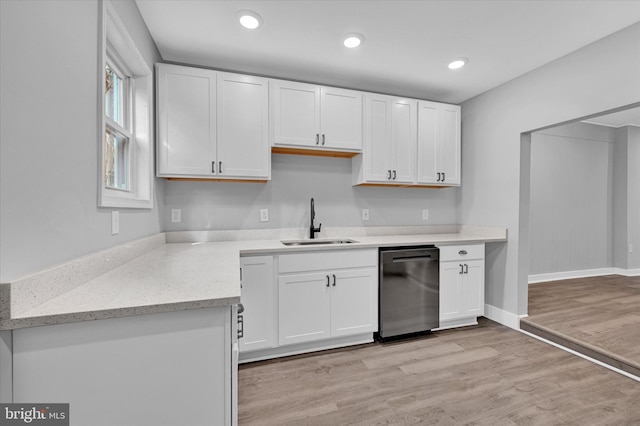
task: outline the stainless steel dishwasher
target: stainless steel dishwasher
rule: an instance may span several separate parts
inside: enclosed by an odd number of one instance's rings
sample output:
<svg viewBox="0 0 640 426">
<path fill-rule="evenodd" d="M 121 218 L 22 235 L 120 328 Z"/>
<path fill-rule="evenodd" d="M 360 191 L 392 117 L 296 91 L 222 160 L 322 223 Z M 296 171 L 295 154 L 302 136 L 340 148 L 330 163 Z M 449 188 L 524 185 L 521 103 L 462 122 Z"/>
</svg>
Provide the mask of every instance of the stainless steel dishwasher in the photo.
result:
<svg viewBox="0 0 640 426">
<path fill-rule="evenodd" d="M 379 336 L 382 340 L 407 334 L 428 331 L 439 326 L 439 249 L 434 246 L 381 248 L 379 252 L 379 275 Z"/>
</svg>

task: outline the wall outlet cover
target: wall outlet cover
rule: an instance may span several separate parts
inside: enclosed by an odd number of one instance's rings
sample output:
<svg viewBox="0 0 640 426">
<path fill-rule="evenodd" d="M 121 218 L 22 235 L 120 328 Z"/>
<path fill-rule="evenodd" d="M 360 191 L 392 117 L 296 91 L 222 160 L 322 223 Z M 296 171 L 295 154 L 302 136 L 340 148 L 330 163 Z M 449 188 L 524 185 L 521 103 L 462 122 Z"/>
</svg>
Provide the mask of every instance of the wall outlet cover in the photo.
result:
<svg viewBox="0 0 640 426">
<path fill-rule="evenodd" d="M 362 220 L 366 221 L 369 220 L 369 209 L 362 209 Z"/>
<path fill-rule="evenodd" d="M 116 236 L 119 232 L 119 211 L 112 211 L 111 214 L 111 234 Z"/>
<path fill-rule="evenodd" d="M 176 223 L 181 222 L 181 209 L 171 209 L 171 222 L 172 222 Z"/>
<path fill-rule="evenodd" d="M 427 209 L 423 209 L 422 212 L 422 219 L 424 220 L 428 220 L 429 218 L 429 210 Z"/>
<path fill-rule="evenodd" d="M 268 222 L 269 220 L 269 210 L 267 209 L 261 209 L 260 212 L 260 221 L 263 222 Z"/>
</svg>

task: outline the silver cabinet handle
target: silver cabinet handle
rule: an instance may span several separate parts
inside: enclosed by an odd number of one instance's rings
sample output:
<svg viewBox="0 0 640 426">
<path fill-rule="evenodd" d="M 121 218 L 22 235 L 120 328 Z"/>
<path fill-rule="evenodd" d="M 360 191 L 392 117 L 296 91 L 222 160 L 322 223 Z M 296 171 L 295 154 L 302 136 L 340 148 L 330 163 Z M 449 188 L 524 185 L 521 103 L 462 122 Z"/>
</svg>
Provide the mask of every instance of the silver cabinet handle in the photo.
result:
<svg viewBox="0 0 640 426">
<path fill-rule="evenodd" d="M 463 273 L 468 274 L 468 264 L 463 265 L 465 266 L 465 272 Z"/>
<path fill-rule="evenodd" d="M 391 170 L 388 170 L 388 173 L 387 180 L 391 180 Z"/>
<path fill-rule="evenodd" d="M 215 173 L 215 161 L 212 161 L 211 164 L 211 172 L 214 173 Z"/>
<path fill-rule="evenodd" d="M 396 170 L 393 170 L 393 180 L 396 180 L 397 179 L 396 174 Z"/>
<path fill-rule="evenodd" d="M 460 250 L 458 254 L 461 255 L 465 255 L 469 253 L 465 250 Z"/>
<path fill-rule="evenodd" d="M 459 274 L 464 274 L 464 266 L 461 264 L 459 264 L 460 269 Z"/>
<path fill-rule="evenodd" d="M 442 182 L 445 182 L 446 178 L 446 174 L 444 171 L 442 174 Z"/>
<path fill-rule="evenodd" d="M 238 339 L 243 338 L 244 334 L 244 322 L 242 313 L 244 312 L 244 308 L 242 304 L 238 305 L 237 327 L 237 337 Z"/>
<path fill-rule="evenodd" d="M 322 134 L 322 144 L 324 147 L 325 143 L 325 134 Z"/>
<path fill-rule="evenodd" d="M 330 276 L 328 275 L 326 275 L 327 283 L 326 282 L 326 287 L 329 287 L 330 285 Z"/>
<path fill-rule="evenodd" d="M 319 134 L 316 134 L 316 145 L 320 144 L 319 143 Z"/>
<path fill-rule="evenodd" d="M 220 160 L 218 170 L 219 174 L 222 174 L 222 163 Z"/>
<path fill-rule="evenodd" d="M 336 284 L 336 275 L 334 274 L 332 274 L 333 280 L 333 285 L 335 288 Z"/>
</svg>

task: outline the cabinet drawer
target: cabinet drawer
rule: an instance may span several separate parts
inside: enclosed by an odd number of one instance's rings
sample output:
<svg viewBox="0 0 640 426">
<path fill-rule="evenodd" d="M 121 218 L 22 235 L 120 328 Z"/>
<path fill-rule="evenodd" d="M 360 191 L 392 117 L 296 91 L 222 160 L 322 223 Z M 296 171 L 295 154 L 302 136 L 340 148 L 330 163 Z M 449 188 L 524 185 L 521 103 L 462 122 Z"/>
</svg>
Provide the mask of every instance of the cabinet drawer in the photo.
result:
<svg viewBox="0 0 640 426">
<path fill-rule="evenodd" d="M 485 255 L 484 244 L 470 244 L 446 246 L 439 246 L 440 252 L 440 261 L 458 261 L 474 259 L 483 259 Z"/>
<path fill-rule="evenodd" d="M 312 271 L 329 270 L 360 267 L 377 266 L 378 253 L 377 249 L 357 249 L 355 250 L 344 250 L 322 251 L 286 254 L 279 256 L 279 273 L 286 273 Z"/>
</svg>

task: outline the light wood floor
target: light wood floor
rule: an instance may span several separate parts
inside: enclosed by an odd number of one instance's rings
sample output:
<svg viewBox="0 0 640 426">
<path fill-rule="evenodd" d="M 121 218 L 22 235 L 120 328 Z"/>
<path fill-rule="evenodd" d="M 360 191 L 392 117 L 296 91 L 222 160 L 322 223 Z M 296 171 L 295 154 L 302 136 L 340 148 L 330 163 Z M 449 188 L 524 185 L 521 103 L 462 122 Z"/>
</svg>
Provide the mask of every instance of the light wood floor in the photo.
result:
<svg viewBox="0 0 640 426">
<path fill-rule="evenodd" d="M 239 424 L 244 425 L 489 425 L 493 426 L 512 425 L 640 425 L 640 383 L 486 319 L 481 319 L 479 326 L 439 332 L 413 340 L 390 344 L 374 344 L 271 361 L 242 365 L 239 372 Z"/>
<path fill-rule="evenodd" d="M 529 317 L 521 321 L 521 328 L 603 361 L 636 375 L 640 377 L 640 277 L 627 277 L 615 275 L 564 280 L 529 285 Z"/>
</svg>

